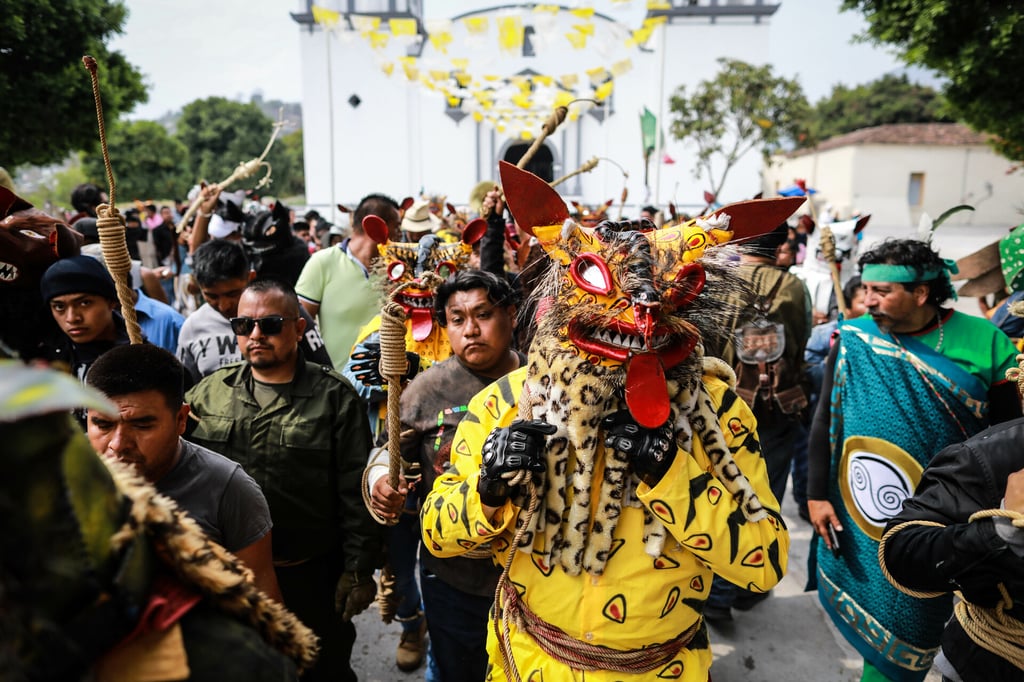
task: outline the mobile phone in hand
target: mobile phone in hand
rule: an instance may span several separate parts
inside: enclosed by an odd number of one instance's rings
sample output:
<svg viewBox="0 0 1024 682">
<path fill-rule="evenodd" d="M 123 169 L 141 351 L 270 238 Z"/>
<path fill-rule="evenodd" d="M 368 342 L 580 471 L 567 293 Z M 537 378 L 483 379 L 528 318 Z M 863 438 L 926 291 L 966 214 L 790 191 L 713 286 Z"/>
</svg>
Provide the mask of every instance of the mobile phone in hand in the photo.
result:
<svg viewBox="0 0 1024 682">
<path fill-rule="evenodd" d="M 835 557 L 839 557 L 840 553 L 840 546 L 837 533 L 831 523 L 826 523 L 826 528 L 831 547 L 831 552 Z"/>
</svg>

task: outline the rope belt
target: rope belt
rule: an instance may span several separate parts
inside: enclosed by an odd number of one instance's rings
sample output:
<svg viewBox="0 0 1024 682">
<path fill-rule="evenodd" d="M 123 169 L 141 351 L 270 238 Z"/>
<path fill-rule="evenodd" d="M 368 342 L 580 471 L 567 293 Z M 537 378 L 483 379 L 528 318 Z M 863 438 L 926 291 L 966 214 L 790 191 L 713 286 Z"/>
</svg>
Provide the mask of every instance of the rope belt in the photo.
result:
<svg viewBox="0 0 1024 682">
<path fill-rule="evenodd" d="M 666 664 L 683 648 L 690 642 L 698 630 L 701 623 L 700 618 L 674 639 L 637 649 L 619 650 L 578 640 L 536 615 L 521 599 L 514 585 L 508 582 L 503 585 L 505 598 L 503 608 L 508 612 L 508 616 L 525 630 L 548 656 L 577 670 L 592 671 L 601 671 L 605 670 L 623 673 L 648 672 Z"/>
</svg>

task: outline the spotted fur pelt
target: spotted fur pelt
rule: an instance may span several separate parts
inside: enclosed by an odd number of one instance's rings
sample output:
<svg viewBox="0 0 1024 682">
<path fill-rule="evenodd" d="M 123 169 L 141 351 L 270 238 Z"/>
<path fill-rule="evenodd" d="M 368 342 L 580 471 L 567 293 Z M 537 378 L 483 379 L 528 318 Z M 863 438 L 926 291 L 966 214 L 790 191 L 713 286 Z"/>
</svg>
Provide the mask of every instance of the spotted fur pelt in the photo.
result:
<svg viewBox="0 0 1024 682">
<path fill-rule="evenodd" d="M 256 588 L 251 578 L 251 572 L 226 550 L 209 539 L 194 520 L 178 508 L 173 500 L 160 494 L 135 473 L 131 467 L 109 458 L 101 458 L 109 470 L 119 491 L 131 500 L 131 511 L 125 524 L 110 540 L 115 551 L 125 546 L 136 536 L 142 534 L 149 536 L 162 560 L 188 585 L 194 588 L 224 611 L 249 623 L 258 630 L 268 644 L 296 661 L 300 672 L 311 667 L 317 656 L 318 640 L 314 633 L 281 604 L 270 598 Z"/>
<path fill-rule="evenodd" d="M 541 502 L 519 544 L 520 551 L 531 551 L 549 566 L 558 564 L 572 576 L 584 571 L 597 576 L 603 573 L 623 504 L 643 509 L 636 492 L 639 482 L 623 453 L 603 447 L 602 418 L 626 407 L 621 391 L 625 379 L 623 369 L 589 362 L 564 341 L 563 325 L 571 311 L 560 310 L 556 301 L 542 321 L 530 350 L 528 375 L 521 401 L 526 403 L 519 414 L 555 425 L 558 431 L 547 439 L 546 472 L 535 478 Z M 702 380 L 706 373 L 735 385 L 735 375 L 721 360 L 703 357 L 703 347 L 699 344 L 688 358 L 667 373 L 670 419 L 681 456 L 693 451 L 694 433 L 699 438 L 723 487 L 737 499 L 745 516 L 755 522 L 768 516 L 748 480 L 738 467 L 727 446 L 715 408 Z M 726 292 L 744 288 L 724 260 L 719 267 L 708 257 L 709 285 L 685 319 L 674 320 L 680 326 L 692 325 L 703 334 L 720 333 L 722 316 L 728 309 Z M 646 552 L 654 558 L 660 554 L 668 534 L 663 524 L 644 508 L 644 543 Z M 604 453 L 603 476 L 595 482 L 599 453 Z M 592 486 L 599 486 L 598 506 L 591 510 Z M 563 281 L 556 264 L 547 282 Z M 522 497 L 515 502 L 524 507 L 528 504 Z"/>
</svg>

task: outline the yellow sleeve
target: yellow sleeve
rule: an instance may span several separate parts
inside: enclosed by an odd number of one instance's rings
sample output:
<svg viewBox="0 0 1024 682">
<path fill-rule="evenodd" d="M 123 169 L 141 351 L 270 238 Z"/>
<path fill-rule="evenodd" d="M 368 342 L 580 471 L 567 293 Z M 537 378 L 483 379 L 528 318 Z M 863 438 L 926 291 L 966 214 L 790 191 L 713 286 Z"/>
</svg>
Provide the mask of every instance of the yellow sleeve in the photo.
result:
<svg viewBox="0 0 1024 682">
<path fill-rule="evenodd" d="M 493 428 L 510 425 L 517 415 L 516 400 L 525 380 L 526 368 L 521 368 L 490 385 L 471 399 L 467 408 L 467 413 L 460 423 L 452 444 L 450 468 L 435 480 L 432 490 L 428 493 L 421 511 L 421 531 L 425 545 L 432 554 L 439 557 L 449 557 L 462 554 L 496 538 L 507 530 L 513 529 L 519 509 L 507 501 L 490 519 L 485 514 L 477 491 L 481 462 L 482 445 Z"/>
<path fill-rule="evenodd" d="M 718 575 L 746 589 L 761 592 L 767 591 L 780 581 L 787 569 L 789 537 L 776 500 L 770 489 L 766 468 L 756 435 L 756 421 L 749 407 L 718 379 L 705 379 L 726 443 L 740 471 L 747 477 L 767 514 L 762 520 L 754 522 L 747 520 L 736 499 L 713 473 L 713 466 L 704 447 L 694 438 L 694 453 L 679 452 L 669 471 L 653 489 L 641 483 L 638 495 L 647 508 L 664 523 L 672 535 Z"/>
</svg>

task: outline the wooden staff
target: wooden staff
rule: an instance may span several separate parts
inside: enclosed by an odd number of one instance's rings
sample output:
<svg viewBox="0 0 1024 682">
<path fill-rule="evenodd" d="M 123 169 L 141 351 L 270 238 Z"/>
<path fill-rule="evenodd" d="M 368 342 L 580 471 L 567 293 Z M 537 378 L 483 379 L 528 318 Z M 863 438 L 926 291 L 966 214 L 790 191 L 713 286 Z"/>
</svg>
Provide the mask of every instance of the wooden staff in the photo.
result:
<svg viewBox="0 0 1024 682">
<path fill-rule="evenodd" d="M 554 187 L 577 175 L 593 170 L 597 166 L 599 161 L 597 157 L 593 157 L 582 165 L 576 170 L 568 174 L 550 182 L 549 186 Z"/>
<path fill-rule="evenodd" d="M 846 305 L 836 257 L 835 241 L 833 233 L 829 227 L 820 225 L 811 193 L 802 179 L 795 182 L 805 193 L 812 219 L 820 231 L 820 246 L 829 268 L 838 308 L 845 320 L 849 312 Z"/>
<path fill-rule="evenodd" d="M 542 134 L 537 137 L 516 165 L 523 170 L 543 144 L 547 137 L 551 135 L 566 118 L 568 111 L 567 106 L 558 106 L 555 110 L 542 126 Z"/>
<path fill-rule="evenodd" d="M 845 319 L 849 312 L 846 305 L 838 267 L 836 259 L 836 255 L 834 235 L 828 226 L 821 227 L 820 246 L 823 254 L 828 264 L 839 311 Z"/>
</svg>

